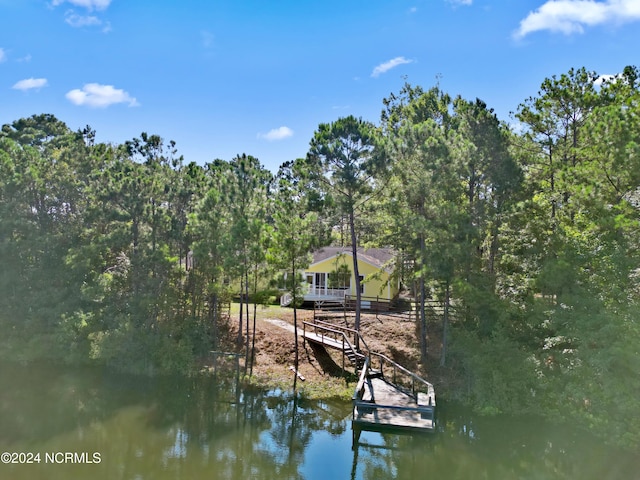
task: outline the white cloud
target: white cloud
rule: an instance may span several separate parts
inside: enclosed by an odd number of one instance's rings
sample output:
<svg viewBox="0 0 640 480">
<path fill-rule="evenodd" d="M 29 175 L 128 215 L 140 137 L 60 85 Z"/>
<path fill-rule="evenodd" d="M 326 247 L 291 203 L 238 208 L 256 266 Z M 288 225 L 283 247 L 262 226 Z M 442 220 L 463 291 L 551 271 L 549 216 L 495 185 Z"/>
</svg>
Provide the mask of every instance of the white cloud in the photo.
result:
<svg viewBox="0 0 640 480">
<path fill-rule="evenodd" d="M 21 80 L 14 84 L 12 88 L 18 90 L 27 91 L 33 89 L 39 89 L 47 85 L 47 78 L 29 78 Z"/>
<path fill-rule="evenodd" d="M 53 0 L 52 5 L 57 6 L 67 2 L 71 4 L 79 7 L 83 7 L 91 11 L 94 9 L 99 10 L 105 10 L 110 4 L 112 0 Z"/>
<path fill-rule="evenodd" d="M 585 26 L 592 26 L 610 23 L 625 23 L 640 20 L 640 2 L 636 0 L 607 0 L 603 1 L 587 0 L 548 0 L 535 11 L 531 12 L 520 22 L 520 26 L 514 34 L 514 38 L 522 38 L 531 33 L 543 30 L 562 33 L 566 35 L 583 32 Z"/>
<path fill-rule="evenodd" d="M 68 11 L 65 15 L 65 22 L 71 26 L 76 28 L 90 26 L 98 26 L 102 24 L 102 21 L 98 17 L 94 16 L 85 16 L 76 14 L 72 11 Z"/>
<path fill-rule="evenodd" d="M 4 62 L 6 59 L 6 54 L 3 48 L 0 48 L 0 63 Z"/>
<path fill-rule="evenodd" d="M 472 5 L 473 1 L 474 0 L 448 0 L 449 2 L 455 5 L 465 5 L 469 6 Z"/>
<path fill-rule="evenodd" d="M 391 69 L 403 64 L 408 64 L 413 62 L 413 60 L 408 60 L 402 56 L 394 58 L 375 67 L 371 73 L 371 77 L 378 77 L 379 75 L 388 71 Z"/>
<path fill-rule="evenodd" d="M 275 141 L 282 140 L 286 138 L 290 137 L 294 134 L 293 130 L 285 126 L 278 127 L 280 128 L 270 130 L 269 132 L 265 134 L 260 133 L 256 136 L 260 139 L 264 139 L 270 141 Z"/>
<path fill-rule="evenodd" d="M 67 99 L 76 105 L 102 108 L 107 107 L 113 104 L 126 103 L 131 107 L 140 105 L 137 100 L 121 89 L 117 89 L 110 85 L 103 85 L 95 83 L 84 84 L 83 89 L 76 89 L 69 91 L 66 95 Z"/>
<path fill-rule="evenodd" d="M 594 82 L 595 85 L 600 86 L 605 83 L 607 82 L 611 82 L 621 77 L 618 75 L 607 74 L 603 74 L 598 77 Z"/>
</svg>

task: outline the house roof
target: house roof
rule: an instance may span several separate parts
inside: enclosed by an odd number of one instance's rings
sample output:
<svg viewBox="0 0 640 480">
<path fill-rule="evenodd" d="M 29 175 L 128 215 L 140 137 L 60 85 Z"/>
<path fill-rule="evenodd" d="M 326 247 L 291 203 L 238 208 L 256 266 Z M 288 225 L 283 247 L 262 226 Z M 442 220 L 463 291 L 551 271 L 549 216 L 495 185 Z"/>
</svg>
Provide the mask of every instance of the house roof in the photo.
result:
<svg viewBox="0 0 640 480">
<path fill-rule="evenodd" d="M 358 259 L 366 262 L 378 268 L 384 268 L 389 269 L 388 262 L 393 259 L 395 253 L 392 249 L 386 248 L 375 248 L 365 249 L 358 246 L 357 251 Z M 346 246 L 342 247 L 324 247 L 313 252 L 313 258 L 312 265 L 334 257 L 338 255 L 352 255 L 352 251 L 351 246 Z"/>
</svg>

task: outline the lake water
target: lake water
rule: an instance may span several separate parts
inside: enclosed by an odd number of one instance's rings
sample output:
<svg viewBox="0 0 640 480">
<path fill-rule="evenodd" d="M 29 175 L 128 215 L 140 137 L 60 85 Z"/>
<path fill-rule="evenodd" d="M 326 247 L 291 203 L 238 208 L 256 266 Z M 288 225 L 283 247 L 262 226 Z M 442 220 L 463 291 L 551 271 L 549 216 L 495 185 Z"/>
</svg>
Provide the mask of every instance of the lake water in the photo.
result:
<svg viewBox="0 0 640 480">
<path fill-rule="evenodd" d="M 96 369 L 61 369 L 51 366 L 25 367 L 0 365 L 0 452 L 8 452 L 17 463 L 0 464 L 0 479 L 180 480 L 215 479 L 536 479 L 625 480 L 640 479 L 640 458 L 635 453 L 608 447 L 585 432 L 531 418 L 477 417 L 462 408 L 438 402 L 438 432 L 428 436 L 412 437 L 362 432 L 358 449 L 351 449 L 350 402 L 294 400 L 290 393 L 237 389 L 219 379 L 149 378 L 120 375 Z"/>
</svg>

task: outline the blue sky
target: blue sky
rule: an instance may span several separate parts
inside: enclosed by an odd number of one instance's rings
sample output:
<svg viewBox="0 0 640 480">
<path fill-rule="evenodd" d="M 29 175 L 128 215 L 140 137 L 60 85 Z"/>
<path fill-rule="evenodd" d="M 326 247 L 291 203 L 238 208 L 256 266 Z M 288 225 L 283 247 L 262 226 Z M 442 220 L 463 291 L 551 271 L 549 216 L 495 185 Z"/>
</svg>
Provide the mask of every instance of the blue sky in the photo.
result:
<svg viewBox="0 0 640 480">
<path fill-rule="evenodd" d="M 504 120 L 528 97 L 536 94 L 543 79 L 583 66 L 602 75 L 619 73 L 627 65 L 640 65 L 640 0 L 253 0 L 0 0 L 0 125 L 38 113 L 52 113 L 74 130 L 89 125 L 97 131 L 97 141 L 121 143 L 145 132 L 175 141 L 186 161 L 206 162 L 218 158 L 228 160 L 241 152 L 253 155 L 274 172 L 282 162 L 304 156 L 317 125 L 351 114 L 378 123 L 384 97 L 399 91 L 405 81 L 428 88 L 438 82 L 444 91 L 470 99 L 481 98 Z"/>
</svg>

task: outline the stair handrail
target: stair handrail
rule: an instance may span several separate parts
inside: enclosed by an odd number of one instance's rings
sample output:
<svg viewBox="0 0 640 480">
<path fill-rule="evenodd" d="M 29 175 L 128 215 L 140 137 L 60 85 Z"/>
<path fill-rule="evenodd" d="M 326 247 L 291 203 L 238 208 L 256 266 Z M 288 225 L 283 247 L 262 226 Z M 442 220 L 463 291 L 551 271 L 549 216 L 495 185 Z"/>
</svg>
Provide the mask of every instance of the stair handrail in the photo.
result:
<svg viewBox="0 0 640 480">
<path fill-rule="evenodd" d="M 358 351 L 349 340 L 349 339 L 344 332 L 337 330 L 333 328 L 326 327 L 322 325 L 318 325 L 314 323 L 303 321 L 303 335 L 307 336 L 306 335 L 306 326 L 314 327 L 314 329 L 319 327 L 321 330 L 321 339 L 324 344 L 324 331 L 328 331 L 336 334 L 342 337 L 343 347 L 343 351 L 345 344 L 349 346 L 351 350 L 352 350 L 358 355 L 362 355 Z"/>
<path fill-rule="evenodd" d="M 354 343 L 356 343 L 356 352 L 360 352 L 359 343 L 360 341 L 363 344 L 367 354 L 364 355 L 368 357 L 372 354 L 371 350 L 368 346 L 366 342 L 360 332 L 356 330 L 351 328 L 333 324 L 319 320 L 314 320 L 315 324 L 322 324 L 320 325 L 323 329 L 325 325 L 329 328 L 337 329 L 349 332 L 354 334 Z"/>
</svg>

